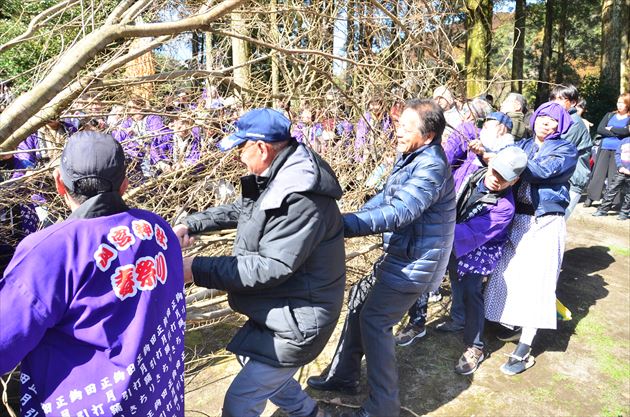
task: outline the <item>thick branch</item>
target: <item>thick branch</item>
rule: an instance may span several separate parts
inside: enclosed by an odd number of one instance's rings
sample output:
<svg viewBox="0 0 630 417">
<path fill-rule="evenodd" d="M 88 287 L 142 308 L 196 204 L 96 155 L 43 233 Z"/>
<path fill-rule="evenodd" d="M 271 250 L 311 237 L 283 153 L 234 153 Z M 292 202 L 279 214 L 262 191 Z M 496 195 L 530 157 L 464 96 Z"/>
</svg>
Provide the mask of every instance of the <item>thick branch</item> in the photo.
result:
<svg viewBox="0 0 630 417">
<path fill-rule="evenodd" d="M 102 77 L 107 74 L 110 73 L 158 46 L 172 37 L 164 36 L 157 39 L 141 48 L 133 50 L 126 54 L 102 65 L 89 74 L 78 79 L 62 90 L 51 102 L 30 118 L 18 129 L 10 135 L 0 149 L 13 149 L 27 136 L 50 120 L 58 116 L 62 110 L 69 106 L 71 102 L 88 88 L 94 88 L 100 86 L 103 82 Z"/>
<path fill-rule="evenodd" d="M 104 26 L 88 35 L 71 48 L 60 58 L 59 62 L 47 76 L 30 90 L 19 97 L 0 114 L 0 151 L 10 149 L 15 146 L 31 132 L 20 128 L 60 92 L 96 54 L 106 49 L 108 45 L 117 40 L 125 38 L 171 35 L 205 27 L 212 21 L 222 16 L 242 4 L 246 0 L 225 0 L 206 13 L 176 22 L 148 24 L 136 26 L 126 25 L 118 25 Z"/>
<path fill-rule="evenodd" d="M 119 23 L 122 16 L 136 0 L 124 0 L 115 7 L 108 17 L 105 22 L 106 25 L 110 25 L 114 24 Z"/>
</svg>

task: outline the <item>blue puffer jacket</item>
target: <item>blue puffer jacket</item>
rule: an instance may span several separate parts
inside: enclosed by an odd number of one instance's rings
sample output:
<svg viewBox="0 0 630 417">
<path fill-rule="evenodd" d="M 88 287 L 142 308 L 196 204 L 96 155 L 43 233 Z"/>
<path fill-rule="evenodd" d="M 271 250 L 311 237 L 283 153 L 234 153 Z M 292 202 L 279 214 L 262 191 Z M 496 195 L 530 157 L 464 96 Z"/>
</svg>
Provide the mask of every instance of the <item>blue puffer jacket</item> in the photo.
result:
<svg viewBox="0 0 630 417">
<path fill-rule="evenodd" d="M 360 211 L 344 215 L 345 237 L 362 236 L 383 232 L 384 254 L 375 264 L 375 277 L 398 291 L 405 292 L 434 291 L 439 285 L 445 272 L 453 243 L 456 214 L 454 183 L 449 165 L 443 150 L 438 142 L 424 146 L 409 154 L 399 156 L 383 190 L 364 205 Z"/>
<path fill-rule="evenodd" d="M 536 217 L 554 213 L 564 214 L 569 201 L 569 181 L 576 167 L 578 154 L 577 149 L 574 145 L 560 138 L 545 140 L 539 148 L 535 143 L 534 138 L 515 142 L 515 145 L 522 148 L 528 155 L 528 164 L 519 181 L 513 189 L 516 196 L 519 188 L 524 181 L 530 183 L 532 205 L 535 210 Z"/>
</svg>

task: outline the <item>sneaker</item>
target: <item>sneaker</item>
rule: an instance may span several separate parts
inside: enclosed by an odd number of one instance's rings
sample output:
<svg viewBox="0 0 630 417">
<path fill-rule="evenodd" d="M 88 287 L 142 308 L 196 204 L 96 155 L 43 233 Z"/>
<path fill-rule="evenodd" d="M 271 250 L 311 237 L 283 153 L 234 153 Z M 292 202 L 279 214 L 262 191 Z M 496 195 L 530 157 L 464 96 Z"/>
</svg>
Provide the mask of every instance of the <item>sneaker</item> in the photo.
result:
<svg viewBox="0 0 630 417">
<path fill-rule="evenodd" d="M 510 358 L 505 364 L 501 366 L 500 370 L 505 374 L 511 376 L 521 373 L 530 368 L 535 364 L 535 358 L 528 353 L 524 357 L 520 357 L 513 354 L 506 355 Z"/>
<path fill-rule="evenodd" d="M 607 216 L 608 212 L 600 209 L 598 209 L 591 215 L 597 217 L 603 216 Z"/>
<path fill-rule="evenodd" d="M 624 213 L 619 213 L 618 217 L 617 215 L 617 220 L 628 220 L 630 217 L 628 214 Z"/>
<path fill-rule="evenodd" d="M 587 208 L 592 206 L 592 202 L 594 201 L 590 200 L 592 199 L 586 198 L 583 204 L 584 205 L 582 206 Z"/>
<path fill-rule="evenodd" d="M 502 326 L 502 328 L 496 336 L 499 341 L 506 342 L 518 342 L 521 336 L 522 329 L 519 327 L 512 329 L 507 328 Z"/>
<path fill-rule="evenodd" d="M 402 329 L 398 331 L 394 337 L 395 341 L 398 346 L 407 346 L 413 343 L 417 339 L 424 337 L 426 334 L 426 326 L 418 326 L 410 323 Z"/>
<path fill-rule="evenodd" d="M 483 350 L 473 346 L 471 346 L 465 351 L 459 359 L 458 363 L 455 367 L 455 372 L 461 375 L 468 375 L 474 373 L 477 369 L 479 365 L 485 358 Z"/>
<path fill-rule="evenodd" d="M 464 325 L 463 324 L 459 324 L 455 322 L 452 320 L 448 320 L 448 321 L 440 323 L 436 326 L 436 330 L 442 332 L 458 332 L 463 330 L 464 329 Z"/>
</svg>

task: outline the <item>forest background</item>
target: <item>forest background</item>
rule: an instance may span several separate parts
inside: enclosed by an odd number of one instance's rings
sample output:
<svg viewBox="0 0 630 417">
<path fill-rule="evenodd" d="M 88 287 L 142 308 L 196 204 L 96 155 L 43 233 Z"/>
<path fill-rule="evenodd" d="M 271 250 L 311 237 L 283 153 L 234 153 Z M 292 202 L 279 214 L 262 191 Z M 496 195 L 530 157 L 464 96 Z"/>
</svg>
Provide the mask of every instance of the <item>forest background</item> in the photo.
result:
<svg viewBox="0 0 630 417">
<path fill-rule="evenodd" d="M 149 75 L 162 74 L 160 81 L 145 85 L 147 97 L 155 103 L 165 102 L 165 95 L 216 85 L 223 97 L 237 92 L 244 107 L 272 104 L 272 98 L 291 100 L 295 107 L 324 101 L 330 91 L 353 103 L 355 117 L 359 116 L 370 97 L 403 98 L 429 95 L 433 87 L 447 83 L 461 99 L 486 92 L 501 100 L 508 91 L 523 92 L 532 107 L 546 100 L 551 84 L 574 83 L 589 103 L 590 117 L 596 124 L 605 111 L 613 109 L 617 93 L 628 90 L 628 16 L 630 8 L 629 0 L 540 1 L 468 0 L 450 1 L 296 0 L 200 2 L 196 1 L 105 1 L 54 0 L 34 1 L 4 0 L 0 6 L 0 80 L 11 83 L 13 96 L 30 90 L 56 71 L 66 72 L 64 79 L 48 87 L 47 99 L 9 107 L 0 117 L 0 150 L 8 150 L 51 116 L 59 116 L 72 106 L 74 99 L 91 91 L 110 101 L 130 93 L 129 82 L 115 82 L 131 74 Z M 152 52 L 141 59 L 115 64 L 97 74 L 90 71 L 141 45 Z M 127 28 L 127 33 L 109 34 L 110 42 L 98 45 L 81 42 L 88 36 L 116 25 Z M 44 107 L 77 76 L 94 77 L 59 100 L 52 112 Z M 64 54 L 83 48 L 83 59 L 72 63 L 63 62 Z M 206 20 L 193 21 L 209 9 L 225 8 Z M 26 121 L 44 109 L 37 123 Z M 115 10 L 119 19 L 112 19 Z"/>
<path fill-rule="evenodd" d="M 308 105 L 321 116 L 333 115 L 357 122 L 375 97 L 387 111 L 393 103 L 416 97 L 430 97 L 434 87 L 446 84 L 460 100 L 491 93 L 496 108 L 511 90 L 524 94 L 532 108 L 548 99 L 550 89 L 556 84 L 573 83 L 588 102 L 586 117 L 596 126 L 605 112 L 614 110 L 618 94 L 630 90 L 630 0 L 537 1 L 471 0 L 273 0 L 265 1 L 225 0 L 221 1 L 171 0 L 0 0 L 0 154 L 14 153 L 18 144 L 50 120 L 66 117 L 107 117 L 112 106 L 121 106 L 125 115 L 127 99 L 140 96 L 148 102 L 146 111 L 170 119 L 186 115 L 215 138 L 223 133 L 223 125 L 232 122 L 234 114 L 244 109 L 290 103 L 294 112 Z M 232 155 L 219 153 L 209 140 L 199 166 L 179 169 L 136 183 L 124 197 L 131 205 L 155 211 L 172 223 L 185 212 L 201 210 L 234 196 L 243 169 Z M 345 192 L 341 205 L 343 211 L 355 210 L 374 189 L 365 180 L 391 153 L 391 142 L 384 136 L 376 138 L 367 158 L 360 164 L 333 146 L 322 153 L 338 175 Z M 43 165 L 23 177 L 0 180 L 0 212 L 30 201 L 35 193 L 44 204 L 51 221 L 65 218 L 69 212 L 62 199 L 55 195 L 51 175 L 54 163 Z M 234 112 L 202 111 L 191 105 L 212 92 L 234 104 Z M 210 237 L 192 253 L 228 253 L 230 235 Z M 223 299 L 211 301 L 213 307 L 198 326 L 228 312 Z M 357 278 L 369 263 L 360 257 L 348 266 L 349 278 Z M 0 222 L 0 242 L 13 235 L 13 229 Z M 368 249 L 379 248 L 378 241 L 372 240 Z"/>
</svg>

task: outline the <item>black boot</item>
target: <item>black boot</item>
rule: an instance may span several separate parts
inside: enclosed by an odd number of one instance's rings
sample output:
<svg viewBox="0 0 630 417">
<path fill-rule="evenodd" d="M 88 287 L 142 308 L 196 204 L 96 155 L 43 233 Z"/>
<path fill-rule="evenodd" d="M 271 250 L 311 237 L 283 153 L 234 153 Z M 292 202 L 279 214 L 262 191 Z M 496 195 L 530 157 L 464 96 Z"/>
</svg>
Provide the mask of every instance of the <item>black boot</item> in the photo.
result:
<svg viewBox="0 0 630 417">
<path fill-rule="evenodd" d="M 349 395 L 357 395 L 359 392 L 359 381 L 347 381 L 333 376 L 329 378 L 327 372 L 322 375 L 309 377 L 307 380 L 307 385 L 315 390 L 326 391 L 335 391 Z"/>
</svg>

